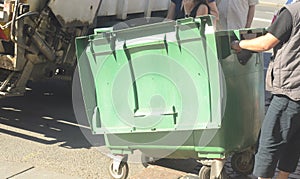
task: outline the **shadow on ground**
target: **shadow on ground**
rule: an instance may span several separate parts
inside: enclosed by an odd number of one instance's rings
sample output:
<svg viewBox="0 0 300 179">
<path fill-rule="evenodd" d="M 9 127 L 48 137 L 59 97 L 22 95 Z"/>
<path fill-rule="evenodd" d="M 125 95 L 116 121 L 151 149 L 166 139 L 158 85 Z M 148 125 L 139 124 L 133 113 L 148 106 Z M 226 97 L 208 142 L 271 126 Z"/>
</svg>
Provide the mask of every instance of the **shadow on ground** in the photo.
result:
<svg viewBox="0 0 300 179">
<path fill-rule="evenodd" d="M 62 147 L 71 148 L 89 148 L 93 146 L 99 146 L 104 145 L 103 138 L 102 136 L 92 135 L 87 120 L 79 120 L 84 122 L 79 125 L 75 117 L 72 104 L 72 91 L 70 82 L 59 80 L 50 80 L 41 82 L 31 83 L 28 85 L 30 89 L 24 96 L 1 98 L 0 101 L 0 123 L 2 127 L 0 127 L 0 133 L 2 133 L 21 138 L 45 144 L 47 145 L 58 144 Z M 78 111 L 82 114 L 81 117 L 85 117 L 84 112 Z"/>
</svg>

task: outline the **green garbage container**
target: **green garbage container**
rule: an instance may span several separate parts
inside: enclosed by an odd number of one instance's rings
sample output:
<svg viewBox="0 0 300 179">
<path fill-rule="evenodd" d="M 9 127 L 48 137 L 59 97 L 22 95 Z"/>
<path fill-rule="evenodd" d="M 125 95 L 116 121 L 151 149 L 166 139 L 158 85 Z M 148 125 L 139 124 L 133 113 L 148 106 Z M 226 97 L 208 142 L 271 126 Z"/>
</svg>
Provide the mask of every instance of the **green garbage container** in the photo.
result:
<svg viewBox="0 0 300 179">
<path fill-rule="evenodd" d="M 194 19 L 185 19 L 172 22 L 162 22 L 119 30 L 107 29 L 96 29 L 94 34 L 76 39 L 79 74 L 86 113 L 93 133 L 98 134 L 104 134 L 106 145 L 116 157 L 109 167 L 111 175 L 115 178 L 126 178 L 128 171 L 126 156 L 136 150 L 142 151 L 145 156 L 157 158 L 196 158 L 204 165 L 199 172 L 200 178 L 206 178 L 209 171 L 216 178 L 221 178 L 224 161 L 227 157 L 232 156 L 232 167 L 239 172 L 247 174 L 251 172 L 254 160 L 253 153 L 264 113 L 264 79 L 262 54 L 247 51 L 237 54 L 231 50 L 230 45 L 233 40 L 262 35 L 265 31 L 261 29 L 245 29 L 233 31 L 225 31 L 215 32 L 211 16 L 204 16 Z"/>
</svg>

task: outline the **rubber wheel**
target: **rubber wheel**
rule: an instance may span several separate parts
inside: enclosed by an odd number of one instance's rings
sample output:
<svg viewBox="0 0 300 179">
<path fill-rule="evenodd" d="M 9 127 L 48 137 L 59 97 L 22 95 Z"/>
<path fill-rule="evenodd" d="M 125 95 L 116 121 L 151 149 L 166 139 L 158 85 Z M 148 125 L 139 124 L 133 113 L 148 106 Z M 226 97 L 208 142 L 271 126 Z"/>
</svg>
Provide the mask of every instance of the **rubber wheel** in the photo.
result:
<svg viewBox="0 0 300 179">
<path fill-rule="evenodd" d="M 234 154 L 231 159 L 231 165 L 234 171 L 236 171 L 236 172 L 241 174 L 248 175 L 252 173 L 253 172 L 254 164 L 254 155 L 252 156 L 250 161 L 243 162 L 243 153 L 236 153 L 238 154 Z"/>
<path fill-rule="evenodd" d="M 199 172 L 199 178 L 202 179 L 210 179 L 210 177 L 211 167 L 209 166 L 202 166 Z M 216 179 L 228 179 L 227 174 L 224 169 L 223 169 L 220 174 L 220 176 Z"/>
<path fill-rule="evenodd" d="M 207 166 L 202 166 L 199 172 L 199 178 L 202 179 L 210 179 L 210 177 L 211 167 Z"/>
<path fill-rule="evenodd" d="M 114 171 L 113 168 L 113 161 L 111 161 L 109 167 L 109 172 L 110 176 L 114 179 L 126 179 L 128 177 L 129 169 L 128 164 L 125 162 L 121 162 L 120 166 L 119 167 L 118 171 Z"/>
</svg>

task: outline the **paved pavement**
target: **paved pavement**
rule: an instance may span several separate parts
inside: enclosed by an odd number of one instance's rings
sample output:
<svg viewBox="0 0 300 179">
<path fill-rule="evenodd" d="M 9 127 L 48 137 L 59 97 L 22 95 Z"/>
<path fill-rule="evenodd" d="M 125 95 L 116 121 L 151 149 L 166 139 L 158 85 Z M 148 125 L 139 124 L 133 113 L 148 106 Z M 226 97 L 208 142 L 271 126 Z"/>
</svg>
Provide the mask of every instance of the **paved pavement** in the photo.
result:
<svg viewBox="0 0 300 179">
<path fill-rule="evenodd" d="M 79 179 L 79 178 L 58 173 L 41 168 L 36 168 L 33 166 L 28 164 L 16 162 L 0 161 L 0 178 L 3 179 L 31 179 L 35 178 L 50 179 Z"/>
<path fill-rule="evenodd" d="M 0 161 L 0 178 L 15 179 L 23 179 L 42 178 L 51 179 L 58 178 L 71 179 L 76 179 L 76 177 L 62 174 L 58 173 L 42 168 L 35 168 L 35 166 L 23 163 L 16 162 Z M 149 178 L 156 178 L 175 179 L 189 171 L 180 171 L 176 169 L 172 169 L 165 165 L 157 165 L 148 167 L 138 175 L 131 177 L 135 179 L 144 178 L 142 179 Z M 281 7 L 285 0 L 265 0 L 260 1 L 260 5 Z M 242 176 L 237 175 L 233 173 L 233 172 L 228 165 L 227 168 L 232 178 L 237 178 L 241 179 Z M 296 173 L 290 177 L 295 179 L 300 177 L 300 169 L 298 169 Z M 254 178 L 249 176 L 244 177 L 247 178 Z M 194 162 L 194 166 L 197 167 L 197 166 Z M 152 177 L 145 177 L 150 176 Z M 188 164 L 191 165 L 191 163 Z"/>
<path fill-rule="evenodd" d="M 287 1 L 285 0 L 260 0 L 260 4 L 263 5 L 273 6 L 280 7 Z"/>
</svg>

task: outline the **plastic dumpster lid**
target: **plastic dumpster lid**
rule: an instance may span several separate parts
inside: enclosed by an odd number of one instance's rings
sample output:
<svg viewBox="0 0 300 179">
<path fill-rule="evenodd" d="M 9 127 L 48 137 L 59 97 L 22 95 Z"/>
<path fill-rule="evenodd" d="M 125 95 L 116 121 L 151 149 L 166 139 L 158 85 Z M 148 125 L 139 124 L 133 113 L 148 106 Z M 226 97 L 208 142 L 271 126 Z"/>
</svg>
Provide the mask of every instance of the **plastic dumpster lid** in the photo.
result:
<svg viewBox="0 0 300 179">
<path fill-rule="evenodd" d="M 85 51 L 79 59 L 79 66 L 83 91 L 89 96 L 97 100 L 92 103 L 88 100 L 85 100 L 90 121 L 93 127 L 93 131 L 99 132 L 105 128 L 117 133 L 149 130 L 152 131 L 154 127 L 148 127 L 142 124 L 145 119 L 138 120 L 134 117 L 150 116 L 150 110 L 153 118 L 155 106 L 149 108 L 147 101 L 155 92 L 160 95 L 167 97 L 166 106 L 166 110 L 160 110 L 160 116 L 167 118 L 155 127 L 156 131 L 185 130 L 215 128 L 219 128 L 221 124 L 222 112 L 222 106 L 221 102 L 223 94 L 221 90 L 226 88 L 219 86 L 225 83 L 220 83 L 221 77 L 220 65 L 217 58 L 216 48 L 211 48 L 216 44 L 213 32 L 206 37 L 204 28 L 209 26 L 207 17 L 203 17 L 203 23 L 199 25 L 200 20 L 196 21 L 186 20 L 179 22 L 165 22 L 137 27 L 113 31 L 110 32 L 110 28 L 102 30 L 96 31 L 97 34 L 92 35 Z M 146 43 L 142 42 L 133 45 L 126 43 L 131 39 L 135 40 L 139 38 L 162 34 L 170 34 L 174 37 L 175 41 L 169 41 L 168 38 L 155 40 L 151 43 Z M 131 116 L 127 119 L 119 119 L 118 108 L 115 108 L 114 100 L 118 100 L 121 105 L 129 105 L 123 102 L 136 103 L 139 105 L 129 106 Z M 183 95 L 178 94 L 173 84 L 180 83 L 180 90 L 190 97 L 187 101 L 200 101 L 203 103 L 201 107 L 183 102 L 183 110 L 180 102 Z M 119 86 L 115 89 L 114 85 L 118 85 L 118 74 L 125 68 L 125 73 L 119 77 L 120 78 L 127 78 L 119 81 L 127 85 L 132 86 L 133 91 L 127 87 Z M 194 83 L 194 87 L 198 94 L 191 96 L 193 92 L 187 85 L 183 85 L 188 81 Z M 119 48 L 115 47 L 117 39 L 123 41 L 124 45 Z M 156 75 L 160 73 L 169 76 L 173 76 L 171 83 L 161 75 Z M 130 95 L 127 98 L 115 97 L 118 94 Z M 86 79 L 92 79 L 94 84 L 87 84 Z M 114 89 L 123 90 L 113 94 Z M 197 118 L 199 108 L 202 113 Z M 136 123 L 129 122 L 131 117 Z M 141 63 L 144 67 L 142 68 L 138 67 Z M 172 119 L 168 124 L 164 122 Z M 193 80 L 181 80 L 190 78 Z M 150 73 L 153 72 L 160 72 L 156 74 Z M 101 32 L 106 33 L 105 37 Z M 185 73 L 180 73 L 181 69 Z M 193 116 L 195 111 L 197 115 Z"/>
</svg>

